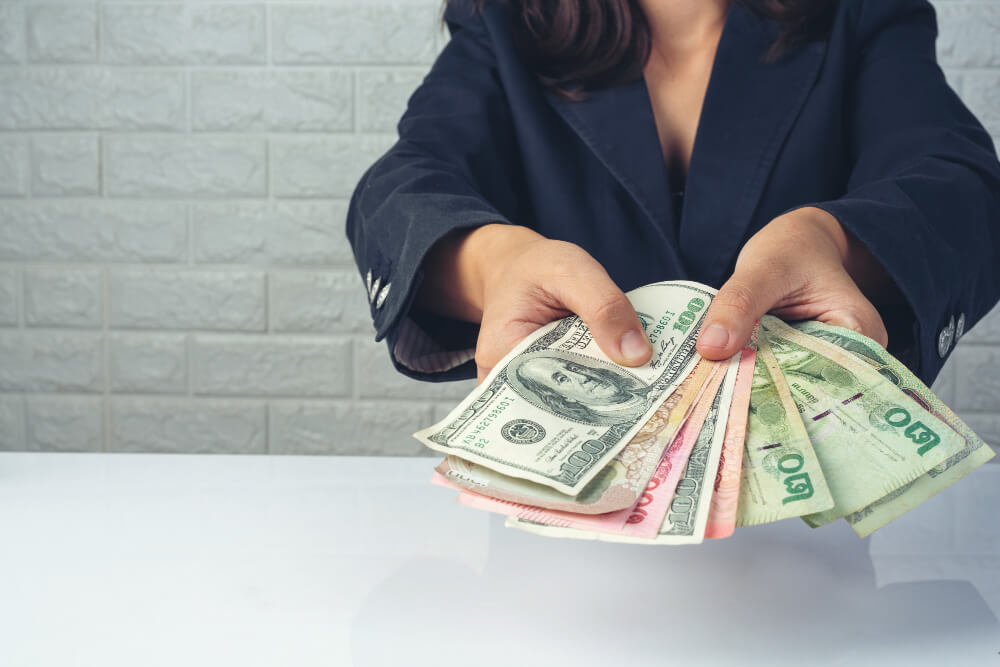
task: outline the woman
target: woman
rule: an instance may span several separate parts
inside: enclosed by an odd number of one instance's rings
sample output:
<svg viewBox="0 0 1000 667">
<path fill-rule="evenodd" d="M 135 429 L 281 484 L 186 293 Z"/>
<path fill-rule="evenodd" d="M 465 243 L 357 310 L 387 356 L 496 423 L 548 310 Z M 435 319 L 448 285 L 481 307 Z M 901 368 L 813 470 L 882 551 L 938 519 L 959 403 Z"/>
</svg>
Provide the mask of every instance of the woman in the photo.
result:
<svg viewBox="0 0 1000 667">
<path fill-rule="evenodd" d="M 962 332 L 981 318 L 1000 299 L 1000 275 L 994 267 L 1000 250 L 1000 167 L 990 137 L 948 86 L 935 60 L 936 21 L 932 6 L 923 0 L 450 0 L 444 16 L 453 35 L 399 121 L 400 140 L 363 175 L 349 207 L 347 230 L 371 300 L 377 340 L 386 339 L 398 370 L 422 379 L 482 378 L 520 339 L 547 322 L 574 311 L 589 325 L 596 342 L 615 362 L 635 366 L 649 360 L 651 349 L 624 291 L 658 280 L 691 279 L 721 288 L 706 316 L 697 349 L 710 360 L 730 357 L 747 341 L 753 324 L 765 311 L 790 319 L 816 319 L 859 331 L 883 344 L 930 385 Z"/>
</svg>

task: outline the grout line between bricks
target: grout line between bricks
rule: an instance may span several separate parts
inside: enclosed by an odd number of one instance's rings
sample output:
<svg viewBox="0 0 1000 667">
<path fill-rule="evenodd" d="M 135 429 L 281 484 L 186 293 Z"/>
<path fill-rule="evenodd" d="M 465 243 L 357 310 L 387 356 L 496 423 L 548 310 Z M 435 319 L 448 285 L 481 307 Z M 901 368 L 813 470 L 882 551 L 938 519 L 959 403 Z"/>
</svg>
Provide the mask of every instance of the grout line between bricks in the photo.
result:
<svg viewBox="0 0 1000 667">
<path fill-rule="evenodd" d="M 287 140 L 298 139 L 305 143 L 324 139 L 342 141 L 346 139 L 379 142 L 394 141 L 399 137 L 395 129 L 354 133 L 351 129 L 319 130 L 270 129 L 249 134 L 244 130 L 200 130 L 148 128 L 55 127 L 47 128 L 23 127 L 19 128 L 0 128 L 0 136 L 18 137 L 27 132 L 39 134 L 85 134 L 98 131 L 107 136 L 143 140 L 176 140 L 181 137 L 203 140 L 229 140 L 245 142 L 248 137 L 265 139 L 272 138 Z M 238 193 L 225 193 L 221 195 L 201 196 L 208 201 L 238 199 L 259 200 L 259 196 L 242 195 Z M 295 196 L 290 199 L 305 199 L 350 200 L 350 194 L 339 195 Z M 118 197 L 122 199 L 170 199 L 170 197 L 153 194 L 136 194 Z M 41 199 L 84 199 L 97 197 L 76 195 L 64 197 L 49 195 Z"/>
<path fill-rule="evenodd" d="M 110 162 L 108 158 L 110 151 L 110 146 L 106 136 L 107 131 L 100 131 L 99 156 L 100 181 L 102 190 L 101 197 L 95 198 L 81 199 L 82 202 L 108 201 L 110 195 L 109 180 L 109 166 Z"/>
<path fill-rule="evenodd" d="M 186 67 L 195 71 L 207 70 L 212 71 L 230 69 L 263 71 L 269 67 L 273 67 L 283 72 L 301 70 L 322 73 L 330 71 L 346 70 L 353 67 L 369 70 L 429 71 L 433 64 L 432 60 L 415 65 L 413 61 L 339 61 L 298 63 L 262 62 L 235 62 L 199 63 L 188 66 L 185 60 L 169 63 L 148 63 L 120 64 L 112 62 L 66 62 L 0 63 L 0 71 L 9 70 L 38 70 L 59 68 L 100 70 L 105 69 L 112 69 L 117 72 L 134 73 L 146 70 L 151 71 L 176 70 Z M 952 65 L 941 61 L 941 67 L 951 70 L 992 72 L 997 67 L 989 65 L 969 66 Z"/>
<path fill-rule="evenodd" d="M 134 271 L 138 269 L 149 269 L 151 273 L 158 271 L 172 270 L 185 273 L 190 273 L 199 271 L 224 273 L 229 272 L 258 273 L 268 269 L 278 270 L 284 273 L 319 273 L 342 274 L 346 272 L 353 276 L 354 265 L 345 260 L 339 260 L 326 264 L 291 265 L 273 264 L 269 265 L 234 263 L 225 264 L 215 263 L 196 264 L 179 261 L 172 263 L 159 262 L 155 263 L 99 261 L 71 261 L 61 262 L 57 259 L 36 258 L 32 259 L 0 260 L 0 267 L 11 266 L 16 268 L 28 262 L 34 268 L 80 269 L 106 267 L 113 271 Z"/>
<path fill-rule="evenodd" d="M 35 141 L 32 135 L 26 136 L 27 148 L 27 170 L 25 186 L 25 191 L 24 200 L 35 200 L 33 182 L 34 180 L 33 175 L 35 171 L 34 167 L 35 159 Z"/>
<path fill-rule="evenodd" d="M 270 2 L 266 2 L 264 6 L 264 25 L 265 41 L 264 45 L 265 51 L 265 63 L 269 69 L 273 69 L 273 52 L 272 17 L 271 12 L 272 6 Z"/>
<path fill-rule="evenodd" d="M 29 435 L 29 418 L 27 402 L 27 396 L 26 392 L 19 393 L 20 399 L 20 404 L 22 420 L 22 433 L 20 434 L 23 440 L 22 446 L 25 451 L 30 451 L 29 446 L 31 439 Z"/>
<path fill-rule="evenodd" d="M 194 344 L 193 342 L 194 334 L 188 332 L 185 336 L 185 390 L 184 395 L 188 398 L 194 397 L 193 386 L 193 350 Z"/>
<path fill-rule="evenodd" d="M 22 264 L 14 266 L 18 269 L 15 272 L 15 285 L 17 304 L 15 304 L 17 308 L 17 326 L 18 330 L 22 331 L 26 330 L 26 285 L 25 274 L 27 267 Z"/>
<path fill-rule="evenodd" d="M 186 248 L 187 257 L 184 265 L 191 266 L 195 265 L 194 257 L 195 257 L 194 249 L 193 230 L 193 213 L 191 203 L 186 203 L 183 205 L 185 218 Z M 148 264 L 143 263 L 142 266 L 148 266 Z"/>
<path fill-rule="evenodd" d="M 281 405 L 327 405 L 351 409 L 361 404 L 383 405 L 387 407 L 403 407 L 421 406 L 433 408 L 439 402 L 452 408 L 462 399 L 455 398 L 452 406 L 447 398 L 425 399 L 387 398 L 383 399 L 365 398 L 355 401 L 346 396 L 279 396 L 243 395 L 201 395 L 189 396 L 178 393 L 162 393 L 133 391 L 126 394 L 112 396 L 117 400 L 157 401 L 192 406 L 197 401 L 234 403 L 255 405 L 264 402 Z M 48 391 L 31 391 L 29 396 L 42 399 L 102 399 L 101 393 Z M 25 401 L 30 393 L 23 392 L 0 392 L 0 397 L 11 397 Z"/>
<path fill-rule="evenodd" d="M 274 334 L 274 329 L 272 319 L 272 309 L 271 298 L 273 287 L 273 281 L 271 280 L 270 271 L 265 271 L 262 277 L 264 283 L 263 296 L 264 302 L 263 306 L 265 323 L 265 332 L 269 338 Z"/>
<path fill-rule="evenodd" d="M 353 134 L 357 135 L 361 135 L 361 106 L 362 102 L 361 89 L 361 79 L 360 72 L 356 67 L 351 71 L 352 81 L 352 93 L 354 97 L 352 107 L 352 122 Z"/>
<path fill-rule="evenodd" d="M 178 204 L 180 197 L 160 196 L 151 195 L 147 196 L 138 195 L 127 197 L 118 197 L 110 198 L 91 195 L 70 195 L 66 196 L 42 195 L 33 198 L 33 202 L 53 204 L 89 204 L 102 203 L 132 205 L 139 203 L 148 204 Z M 223 206 L 234 204 L 259 204 L 264 202 L 263 198 L 243 195 L 229 197 L 206 197 L 194 200 L 192 203 Z M 339 196 L 315 197 L 291 197 L 281 203 L 288 205 L 314 206 L 318 204 L 337 204 L 348 205 L 351 197 Z M 0 197 L 0 200 L 7 199 L 15 206 L 24 206 L 24 198 L 17 196 L 10 197 Z"/>
<path fill-rule="evenodd" d="M 111 393 L 110 360 L 111 348 L 109 319 L 110 309 L 110 279 L 108 275 L 108 270 L 105 266 L 101 271 L 102 319 L 102 337 L 103 373 L 104 377 L 102 415 L 102 452 L 110 451 L 110 444 L 111 434 L 110 425 Z"/>
<path fill-rule="evenodd" d="M 371 404 L 391 406 L 433 406 L 438 403 L 447 404 L 453 409 L 463 398 L 457 397 L 450 399 L 445 397 L 433 398 L 408 397 L 402 396 L 380 397 L 363 396 L 356 399 L 348 395 L 281 395 L 259 394 L 201 394 L 178 392 L 162 392 L 130 390 L 127 394 L 111 394 L 112 399 L 119 400 L 141 399 L 146 400 L 161 400 L 169 402 L 182 402 L 189 405 L 199 401 L 250 402 L 254 403 L 265 401 L 277 404 L 293 404 L 302 403 L 339 405 L 347 407 L 355 407 L 359 404 Z M 43 391 L 31 390 L 30 395 L 41 398 L 80 398 L 103 399 L 101 392 L 60 391 Z M 0 397 L 25 398 L 28 394 L 26 390 L 0 392 Z M 982 412 L 962 411 L 961 416 L 999 416 L 996 411 Z"/>
<path fill-rule="evenodd" d="M 263 413 L 263 421 L 264 427 L 263 431 L 264 443 L 264 454 L 272 454 L 271 439 L 270 408 L 270 401 L 265 401 L 262 407 Z"/>
<path fill-rule="evenodd" d="M 98 171 L 97 175 L 98 181 L 98 197 L 95 199 L 106 199 L 108 194 L 107 191 L 104 165 L 105 161 L 104 157 L 105 153 L 104 148 L 105 141 L 103 132 L 97 132 L 97 149 Z"/>
<path fill-rule="evenodd" d="M 95 23 L 96 55 L 96 64 L 106 66 L 104 59 L 104 53 L 103 44 L 104 40 L 103 29 L 103 0 L 98 0 L 95 11 L 96 17 Z"/>
<path fill-rule="evenodd" d="M 273 149 L 271 133 L 264 134 L 264 158 L 265 180 L 265 200 L 269 202 L 275 200 L 273 179 L 272 177 L 273 171 L 271 165 Z"/>
<path fill-rule="evenodd" d="M 184 73 L 185 114 L 185 119 L 186 123 L 185 134 L 192 134 L 194 125 L 193 122 L 192 99 L 191 68 L 185 68 Z"/>
<path fill-rule="evenodd" d="M 165 334 L 195 334 L 212 338 L 237 338 L 245 340 L 284 342 L 294 341 L 320 344 L 327 343 L 348 343 L 354 333 L 345 331 L 337 332 L 319 333 L 311 331 L 281 331 L 270 335 L 264 330 L 231 329 L 225 330 L 194 327 L 169 328 L 160 326 L 148 327 L 117 325 L 110 329 L 112 333 L 124 333 L 154 335 Z M 59 334 L 85 336 L 95 336 L 103 333 L 99 327 L 56 326 L 47 324 L 20 329 L 0 327 L 0 332 L 5 330 L 36 334 Z"/>
<path fill-rule="evenodd" d="M 359 367 L 360 363 L 360 355 L 356 353 L 359 345 L 359 341 L 356 337 L 352 342 L 350 350 L 351 354 L 351 362 L 350 366 L 352 374 L 351 382 L 352 390 L 352 398 L 355 402 L 360 399 L 360 393 L 359 380 L 361 376 Z"/>
</svg>

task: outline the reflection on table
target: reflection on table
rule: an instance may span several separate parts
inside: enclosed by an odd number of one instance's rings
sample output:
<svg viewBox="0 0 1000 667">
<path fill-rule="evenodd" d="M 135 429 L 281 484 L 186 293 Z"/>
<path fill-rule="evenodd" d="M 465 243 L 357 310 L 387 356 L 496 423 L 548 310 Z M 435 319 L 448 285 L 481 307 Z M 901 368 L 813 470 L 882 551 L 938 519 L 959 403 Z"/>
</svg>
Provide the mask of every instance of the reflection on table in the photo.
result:
<svg viewBox="0 0 1000 667">
<path fill-rule="evenodd" d="M 684 660 L 696 665 L 885 665 L 1000 665 L 1000 519 L 1000 466 L 988 465 L 867 540 L 859 540 L 844 522 L 812 531 L 797 519 L 738 531 L 733 538 L 689 547 L 649 547 L 546 539 L 502 528 L 502 518 L 455 505 L 451 493 L 427 483 L 434 459 L 75 454 L 0 454 L 0 629 L 0 665 L 29 665 L 466 665 L 660 665 Z"/>
</svg>

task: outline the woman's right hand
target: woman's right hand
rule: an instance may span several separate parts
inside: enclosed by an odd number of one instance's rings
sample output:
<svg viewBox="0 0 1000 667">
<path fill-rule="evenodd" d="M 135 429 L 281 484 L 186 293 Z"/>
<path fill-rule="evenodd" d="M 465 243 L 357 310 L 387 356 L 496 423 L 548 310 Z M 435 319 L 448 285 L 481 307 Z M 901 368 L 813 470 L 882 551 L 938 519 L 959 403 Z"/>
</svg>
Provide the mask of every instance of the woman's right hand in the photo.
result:
<svg viewBox="0 0 1000 667">
<path fill-rule="evenodd" d="M 601 350 L 617 363 L 628 366 L 640 365 L 651 359 L 652 349 L 634 308 L 597 260 L 576 244 L 549 239 L 526 227 L 504 224 L 489 224 L 453 236 L 434 250 L 425 265 L 430 271 L 429 278 L 444 294 L 446 303 L 429 304 L 424 297 L 420 303 L 438 312 L 481 323 L 475 357 L 479 383 L 500 360 L 524 338 L 547 323 L 575 312 L 587 324 Z"/>
</svg>

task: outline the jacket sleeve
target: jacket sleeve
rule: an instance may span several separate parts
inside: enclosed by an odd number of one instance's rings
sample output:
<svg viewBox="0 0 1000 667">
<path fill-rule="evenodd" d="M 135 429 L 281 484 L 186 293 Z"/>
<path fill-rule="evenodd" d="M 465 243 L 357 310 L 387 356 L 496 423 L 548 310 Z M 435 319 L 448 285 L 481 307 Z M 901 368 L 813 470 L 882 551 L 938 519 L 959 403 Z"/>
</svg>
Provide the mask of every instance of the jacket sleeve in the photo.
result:
<svg viewBox="0 0 1000 667">
<path fill-rule="evenodd" d="M 412 303 L 423 276 L 421 262 L 433 244 L 452 230 L 492 223 L 509 223 L 516 206 L 511 181 L 515 174 L 516 150 L 512 121 L 487 31 L 480 15 L 453 1 L 444 14 L 452 37 L 408 102 L 407 109 L 397 125 L 398 141 L 363 174 L 348 207 L 346 230 L 368 294 L 377 340 L 386 339 L 393 362 L 398 370 L 415 378 L 435 381 L 475 377 L 472 361 L 479 326 L 418 311 Z"/>
<path fill-rule="evenodd" d="M 846 194 L 837 200 L 808 204 L 828 211 L 873 252 L 899 286 L 912 312 L 913 369 L 928 384 L 934 381 L 959 334 L 977 322 L 1000 299 L 1000 165 L 990 136 L 947 84 L 935 57 L 936 19 L 932 6 L 924 0 L 867 0 L 858 3 L 857 31 L 860 47 L 856 71 L 845 107 L 853 165 Z"/>
</svg>

